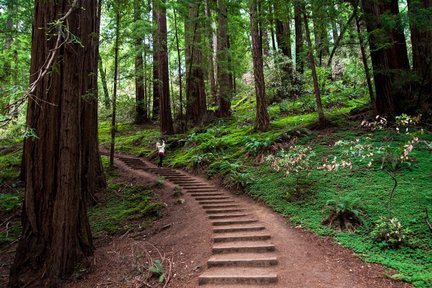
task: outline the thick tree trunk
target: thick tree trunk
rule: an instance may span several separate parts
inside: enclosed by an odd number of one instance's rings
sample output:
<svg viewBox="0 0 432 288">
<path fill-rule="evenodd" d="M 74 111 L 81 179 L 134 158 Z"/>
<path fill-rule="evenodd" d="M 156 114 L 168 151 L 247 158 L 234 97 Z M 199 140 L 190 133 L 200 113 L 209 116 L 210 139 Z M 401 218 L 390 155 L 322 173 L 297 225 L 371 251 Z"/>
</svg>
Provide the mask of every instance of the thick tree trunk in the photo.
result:
<svg viewBox="0 0 432 288">
<path fill-rule="evenodd" d="M 321 101 L 321 97 L 320 92 L 318 79 L 316 71 L 316 67 L 314 58 L 311 38 L 308 24 L 307 13 L 303 6 L 303 17 L 305 29 L 305 33 L 306 39 L 308 46 L 308 50 L 307 52 L 311 67 L 314 87 L 314 91 L 319 119 L 320 126 L 323 127 L 326 125 L 326 119 L 324 115 L 323 108 Z"/>
<path fill-rule="evenodd" d="M 303 57 L 304 57 L 303 53 L 304 47 L 303 38 L 303 34 L 301 8 L 301 4 L 297 1 L 295 2 L 294 3 L 294 11 L 295 33 L 295 45 L 296 67 L 296 71 L 299 73 L 303 74 L 304 70 L 304 61 Z"/>
<path fill-rule="evenodd" d="M 432 6 L 432 0 L 408 0 L 410 19 L 411 36 L 413 59 L 413 70 L 416 77 L 415 82 L 416 105 L 422 115 L 432 120 L 432 32 L 431 28 L 432 18 L 431 14 Z"/>
<path fill-rule="evenodd" d="M 152 0 L 152 27 L 153 61 L 153 96 L 152 119 L 157 120 L 159 116 L 160 106 L 159 84 L 158 59 L 158 48 L 157 25 L 157 13 L 156 8 L 158 0 Z"/>
<path fill-rule="evenodd" d="M 218 8 L 218 12 L 217 19 L 218 19 L 217 36 L 217 95 L 219 106 L 217 113 L 220 117 L 226 117 L 231 114 L 230 107 L 231 109 L 232 87 L 231 74 L 229 70 L 229 55 L 228 42 L 227 21 L 228 13 L 225 0 L 217 0 Z"/>
<path fill-rule="evenodd" d="M 167 37 L 167 26 L 166 15 L 165 0 L 163 0 L 161 5 L 156 5 L 157 25 L 157 54 L 158 76 L 159 82 L 158 89 L 159 87 L 160 105 L 159 109 L 160 117 L 160 130 L 162 134 L 166 135 L 170 135 L 174 133 L 170 104 L 169 81 L 168 60 Z"/>
<path fill-rule="evenodd" d="M 60 66 L 57 73 L 49 73 L 39 81 L 34 93 L 35 97 L 28 100 L 27 126 L 37 134 L 38 139 L 25 139 L 26 190 L 22 214 L 22 225 L 23 229 L 10 275 L 10 287 L 56 287 L 61 279 L 67 278 L 74 270 L 78 262 L 84 257 L 92 254 L 93 248 L 92 239 L 87 214 L 84 194 L 88 187 L 82 187 L 86 173 L 83 169 L 85 152 L 81 151 L 85 142 L 84 138 L 95 132 L 93 124 L 87 121 L 95 121 L 94 112 L 94 102 L 83 104 L 81 100 L 96 90 L 97 52 L 98 42 L 92 38 L 97 31 L 97 1 L 77 1 L 77 6 L 84 9 L 74 9 L 67 19 L 70 33 L 79 37 L 83 45 L 68 43 L 55 52 Z M 35 1 L 35 23 L 33 31 L 31 74 L 30 82 L 34 82 L 38 76 L 38 71 L 43 65 L 50 52 L 54 48 L 57 37 L 50 37 L 51 25 L 61 15 L 65 15 L 70 6 L 70 2 L 65 0 L 54 1 Z M 88 75 L 89 70 L 94 75 Z M 93 147 L 87 147 L 90 152 Z"/>
<path fill-rule="evenodd" d="M 379 115 L 394 116 L 412 110 L 411 96 L 409 96 L 410 86 L 408 74 L 410 73 L 405 39 L 402 28 L 397 17 L 398 13 L 398 0 L 387 0 L 378 2 L 371 0 L 362 0 L 365 20 L 369 34 L 369 42 L 375 82 L 376 96 L 376 111 Z M 382 17 L 388 17 L 393 14 L 395 21 L 383 21 Z M 393 23 L 393 25 L 388 25 L 388 23 Z M 377 31 L 382 31 L 382 33 L 377 33 Z"/>
<path fill-rule="evenodd" d="M 205 12 L 206 18 L 207 36 L 209 53 L 208 54 L 208 62 L 209 64 L 208 71 L 210 87 L 210 91 L 212 98 L 212 100 L 216 105 L 217 101 L 217 90 L 215 76 L 214 52 L 213 38 L 214 34 L 212 26 L 213 22 L 210 7 L 210 1 L 215 1 L 213 0 L 205 0 Z"/>
<path fill-rule="evenodd" d="M 263 57 L 262 46 L 259 35 L 259 23 L 260 15 L 258 15 L 257 2 L 259 0 L 250 0 L 250 15 L 252 43 L 253 64 L 254 68 L 255 91 L 256 93 L 256 129 L 260 131 L 264 131 L 268 130 L 269 126 L 269 116 L 267 110 L 267 105 L 266 101 L 265 88 L 263 68 Z"/>
<path fill-rule="evenodd" d="M 143 66 L 143 58 L 142 54 L 143 48 L 143 39 L 141 34 L 136 32 L 135 39 L 136 54 L 135 57 L 135 86 L 136 106 L 136 110 L 135 123 L 140 124 L 144 123 L 148 121 L 148 117 L 146 108 L 145 97 L 144 83 Z M 139 0 L 134 0 L 134 18 L 135 24 L 141 20 L 141 4 Z"/>
<path fill-rule="evenodd" d="M 83 97 L 82 102 L 81 132 L 82 136 L 81 148 L 82 158 L 82 187 L 86 202 L 89 206 L 98 203 L 95 194 L 106 188 L 106 182 L 102 164 L 99 151 L 98 130 L 98 86 L 97 82 L 98 76 L 97 70 L 99 58 L 99 44 L 100 12 L 101 6 L 97 5 L 97 18 L 91 18 L 91 27 L 96 27 L 97 37 L 89 37 L 83 45 L 90 51 L 85 53 L 84 63 L 87 64 L 82 73 L 89 76 L 83 79 L 83 84 L 82 95 L 89 95 L 89 97 Z"/>
<path fill-rule="evenodd" d="M 285 57 L 286 56 L 290 61 L 292 60 L 291 41 L 291 31 L 289 16 L 290 13 L 288 4 L 285 4 L 285 6 L 277 5 L 275 3 L 274 9 L 275 13 L 276 25 L 276 37 L 279 49 Z M 280 98 L 285 97 L 283 96 L 288 94 L 283 92 L 288 90 L 284 87 L 288 87 L 292 81 L 293 68 L 291 63 L 287 61 L 282 67 L 285 75 L 282 76 L 281 82 L 283 88 L 278 93 Z"/>
<path fill-rule="evenodd" d="M 203 26 L 198 22 L 202 21 L 199 17 L 200 6 L 198 1 L 189 3 L 189 14 L 186 20 L 185 18 L 185 23 L 186 69 L 186 89 L 187 107 L 186 114 L 195 126 L 201 124 L 206 112 L 206 99 L 204 77 L 204 72 L 201 66 L 202 64 L 202 54 L 201 49 Z"/>
</svg>

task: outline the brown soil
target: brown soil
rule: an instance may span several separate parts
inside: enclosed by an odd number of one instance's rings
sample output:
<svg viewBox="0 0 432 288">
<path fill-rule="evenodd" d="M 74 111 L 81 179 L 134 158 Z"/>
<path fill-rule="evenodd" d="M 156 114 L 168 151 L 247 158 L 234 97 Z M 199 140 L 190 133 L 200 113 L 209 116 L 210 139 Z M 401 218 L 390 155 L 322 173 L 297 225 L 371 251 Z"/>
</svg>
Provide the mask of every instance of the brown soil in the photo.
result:
<svg viewBox="0 0 432 288">
<path fill-rule="evenodd" d="M 185 200 L 183 204 L 177 204 L 178 199 L 172 196 L 174 185 L 168 183 L 156 195 L 166 206 L 163 217 L 147 230 L 135 233 L 131 232 L 111 238 L 97 239 L 95 255 L 90 261 L 90 269 L 65 285 L 69 288 L 92 287 L 164 287 L 158 284 L 157 279 L 149 279 L 147 273 L 148 262 L 157 259 L 162 259 L 169 282 L 165 287 L 180 288 L 189 288 L 198 287 L 198 276 L 206 270 L 206 264 L 211 255 L 212 226 L 204 211 L 191 196 L 185 194 L 180 197 Z M 293 227 L 282 217 L 263 205 L 252 200 L 246 196 L 232 194 L 233 198 L 251 211 L 260 222 L 264 224 L 277 249 L 276 254 L 278 259 L 277 272 L 279 280 L 277 284 L 268 285 L 265 287 L 332 287 L 350 287 L 355 288 L 368 287 L 413 287 L 408 284 L 388 279 L 385 275 L 391 273 L 382 266 L 363 262 L 349 250 L 341 247 L 330 237 L 319 237 L 298 227 Z M 146 184 L 157 180 L 156 176 L 141 170 L 133 170 L 117 159 L 116 164 L 123 178 L 132 183 Z M 204 287 L 257 287 L 259 286 L 224 285 Z M 198 177 L 193 177 L 204 183 L 210 182 Z M 2 264 L 5 258 L 1 255 Z"/>
</svg>

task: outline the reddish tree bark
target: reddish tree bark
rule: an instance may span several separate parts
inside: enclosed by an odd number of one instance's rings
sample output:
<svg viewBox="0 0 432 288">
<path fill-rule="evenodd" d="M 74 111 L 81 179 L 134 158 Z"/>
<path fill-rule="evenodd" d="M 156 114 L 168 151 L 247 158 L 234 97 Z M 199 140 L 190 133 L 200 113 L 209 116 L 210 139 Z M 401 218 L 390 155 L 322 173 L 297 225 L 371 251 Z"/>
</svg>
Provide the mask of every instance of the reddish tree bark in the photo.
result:
<svg viewBox="0 0 432 288">
<path fill-rule="evenodd" d="M 402 28 L 397 17 L 398 13 L 398 0 L 392 0 L 376 1 L 370 0 L 364 0 L 362 2 L 367 29 L 369 33 L 369 41 L 375 84 L 376 96 L 375 100 L 376 108 L 376 112 L 380 115 L 395 116 L 410 110 L 409 81 L 408 75 L 410 71 L 407 54 L 405 38 Z M 383 22 L 383 15 L 393 15 L 395 19 L 393 26 Z"/>
<path fill-rule="evenodd" d="M 432 32 L 431 28 L 432 18 L 432 13 L 430 12 L 432 8 L 432 0 L 409 0 L 408 3 L 410 18 L 411 37 L 413 60 L 413 70 L 415 74 L 415 87 L 416 105 L 420 112 L 430 120 L 432 119 Z"/>
<path fill-rule="evenodd" d="M 156 8 L 158 0 L 152 0 L 152 28 L 153 60 L 153 96 L 152 115 L 152 119 L 154 120 L 158 119 L 159 115 L 160 105 L 159 85 L 158 58 L 158 47 L 157 24 L 158 26 L 157 17 L 157 13 Z"/>
<path fill-rule="evenodd" d="M 196 125 L 202 123 L 207 110 L 206 103 L 206 98 L 204 78 L 204 71 L 202 67 L 203 57 L 202 58 L 201 44 L 203 41 L 203 26 L 199 17 L 200 11 L 199 1 L 189 2 L 189 14 L 185 20 L 185 24 L 186 68 L 186 91 L 187 105 L 186 116 Z"/>
<path fill-rule="evenodd" d="M 162 134 L 170 135 L 174 133 L 170 104 L 169 81 L 168 60 L 167 37 L 167 26 L 166 15 L 165 0 L 162 0 L 160 4 L 155 6 L 157 21 L 157 59 L 159 87 L 159 98 L 160 129 Z"/>
<path fill-rule="evenodd" d="M 250 0 L 250 25 L 252 40 L 252 52 L 253 56 L 254 76 L 255 83 L 256 101 L 256 129 L 260 131 L 264 131 L 268 130 L 269 126 L 269 116 L 267 110 L 267 105 L 266 101 L 265 88 L 263 68 L 263 56 L 262 45 L 261 40 L 259 34 L 259 21 L 260 15 L 258 15 L 257 0 Z"/>
<path fill-rule="evenodd" d="M 295 45 L 296 67 L 296 71 L 299 73 L 303 74 L 304 70 L 304 61 L 303 56 L 304 58 L 303 52 L 304 47 L 303 38 L 302 17 L 301 13 L 302 9 L 301 10 L 301 5 L 298 1 L 294 1 L 294 11 L 295 33 Z"/>
<path fill-rule="evenodd" d="M 96 88 L 97 62 L 97 50 L 98 40 L 93 38 L 97 31 L 97 1 L 77 0 L 77 6 L 67 18 L 68 30 L 79 38 L 82 44 L 68 43 L 56 51 L 56 68 L 39 81 L 32 98 L 28 101 L 27 126 L 35 132 L 38 138 L 25 140 L 24 156 L 26 171 L 25 175 L 26 181 L 25 196 L 22 214 L 22 224 L 23 230 L 10 275 L 10 287 L 54 287 L 63 279 L 68 277 L 82 258 L 92 254 L 93 248 L 91 233 L 88 220 L 85 199 L 88 183 L 85 179 L 89 174 L 83 169 L 88 163 L 84 157 L 94 152 L 94 146 L 87 143 L 85 138 L 95 133 L 94 125 L 89 125 L 89 121 L 95 121 L 93 99 Z M 52 23 L 69 10 L 71 3 L 66 0 L 57 1 L 36 1 L 32 48 L 31 83 L 38 77 L 38 71 L 43 65 L 46 58 L 55 45 L 57 37 L 52 37 Z M 83 104 L 85 98 L 89 96 L 92 101 Z"/>
<path fill-rule="evenodd" d="M 231 74 L 229 68 L 229 53 L 227 25 L 227 21 L 228 13 L 225 0 L 217 0 L 218 9 L 217 22 L 218 20 L 217 35 L 217 95 L 219 107 L 217 113 L 221 117 L 226 117 L 231 114 L 230 107 L 231 109 L 232 87 L 232 83 Z"/>
<path fill-rule="evenodd" d="M 136 50 L 135 61 L 135 87 L 136 105 L 136 109 L 135 123 L 140 124 L 147 122 L 148 118 L 145 100 L 144 79 L 143 62 L 144 62 L 142 53 L 143 49 L 143 38 L 141 34 L 137 32 L 134 36 Z M 139 0 L 134 0 L 134 21 L 138 23 L 141 19 L 141 4 Z"/>
</svg>

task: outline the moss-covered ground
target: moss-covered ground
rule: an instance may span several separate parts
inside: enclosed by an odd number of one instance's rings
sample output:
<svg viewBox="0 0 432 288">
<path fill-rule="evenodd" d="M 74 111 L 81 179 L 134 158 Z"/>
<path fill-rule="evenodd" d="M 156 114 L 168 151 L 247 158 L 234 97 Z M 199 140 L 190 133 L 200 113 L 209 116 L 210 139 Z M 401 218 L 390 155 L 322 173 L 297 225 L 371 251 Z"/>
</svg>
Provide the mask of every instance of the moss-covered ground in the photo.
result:
<svg viewBox="0 0 432 288">
<path fill-rule="evenodd" d="M 417 287 L 432 287 L 432 233 L 425 222 L 426 212 L 432 210 L 432 134 L 418 127 L 410 129 L 409 134 L 397 134 L 394 126 L 378 130 L 360 129 L 360 120 L 349 120 L 348 113 L 358 103 L 334 109 L 326 114 L 332 122 L 331 128 L 320 130 L 310 129 L 317 118 L 315 113 L 298 114 L 292 113 L 293 107 L 282 107 L 276 104 L 270 107 L 271 126 L 268 132 L 259 132 L 254 130 L 254 104 L 247 103 L 237 107 L 231 118 L 214 120 L 209 125 L 193 129 L 187 133 L 169 137 L 166 159 L 170 166 L 205 170 L 209 177 L 222 176 L 224 185 L 240 189 L 254 198 L 264 202 L 277 212 L 287 217 L 292 224 L 311 230 L 319 235 L 331 235 L 342 245 L 351 249 L 360 257 L 366 261 L 379 263 L 397 271 L 388 275 L 412 283 Z M 151 151 L 158 136 L 157 127 L 136 131 L 133 126 L 121 124 L 118 149 L 142 155 L 143 151 Z M 288 151 L 293 144 L 299 147 L 310 147 L 313 154 L 308 160 L 310 169 L 287 173 L 283 167 L 277 172 L 266 158 L 282 148 Z M 324 209 L 329 202 L 345 205 L 355 202 L 362 225 L 353 231 L 345 231 L 321 224 L 329 211 Z M 340 158 L 347 155 L 347 146 L 334 145 L 340 139 L 349 144 L 357 141 L 375 151 L 375 161 L 369 166 L 361 156 L 354 157 L 352 170 L 348 168 L 329 171 L 318 168 L 335 157 Z M 405 233 L 407 239 L 399 249 L 392 249 L 372 236 L 380 219 L 388 219 L 397 218 L 402 226 L 398 232 Z M 420 141 L 416 143 L 406 162 L 398 160 L 405 146 L 416 134 Z M 102 124 L 101 139 L 107 139 L 106 127 Z M 390 195 L 395 183 L 392 177 L 397 181 L 397 186 L 393 193 L 389 208 Z"/>
</svg>

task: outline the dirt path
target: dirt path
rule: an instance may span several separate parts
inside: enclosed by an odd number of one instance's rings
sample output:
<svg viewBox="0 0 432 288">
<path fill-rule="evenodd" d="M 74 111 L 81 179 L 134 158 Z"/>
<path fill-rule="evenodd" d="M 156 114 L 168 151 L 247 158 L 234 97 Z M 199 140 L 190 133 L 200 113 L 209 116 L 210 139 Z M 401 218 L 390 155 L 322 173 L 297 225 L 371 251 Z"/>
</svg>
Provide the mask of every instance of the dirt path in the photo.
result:
<svg viewBox="0 0 432 288">
<path fill-rule="evenodd" d="M 339 246 L 330 238 L 320 238 L 306 231 L 291 227 L 284 218 L 262 205 L 245 196 L 235 195 L 203 179 L 178 170 L 163 168 L 157 168 L 152 164 L 143 160 L 127 156 L 117 158 L 116 163 L 128 176 L 137 179 L 159 176 L 167 180 L 168 186 L 160 196 L 166 204 L 168 213 L 163 218 L 144 239 L 134 240 L 127 237 L 120 241 L 118 239 L 108 246 L 108 250 L 97 249 L 109 262 L 108 258 L 109 251 L 127 249 L 132 245 L 145 245 L 145 241 L 152 243 L 164 251 L 171 251 L 173 262 L 172 279 L 167 287 L 226 287 L 296 287 L 345 287 L 356 288 L 383 287 L 413 287 L 408 284 L 394 281 L 385 277 L 385 269 L 381 266 L 360 261 L 350 251 Z M 68 287 L 90 287 L 92 282 L 92 287 L 135 287 L 119 283 L 118 277 L 105 286 L 100 284 L 100 276 L 92 276 L 98 280 L 82 280 Z M 172 189 L 175 185 L 182 188 L 184 203 L 179 205 L 172 195 Z M 102 271 L 107 268 L 95 269 Z"/>
</svg>

